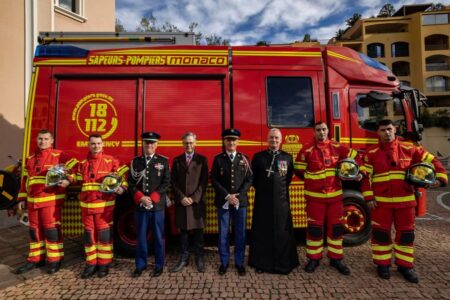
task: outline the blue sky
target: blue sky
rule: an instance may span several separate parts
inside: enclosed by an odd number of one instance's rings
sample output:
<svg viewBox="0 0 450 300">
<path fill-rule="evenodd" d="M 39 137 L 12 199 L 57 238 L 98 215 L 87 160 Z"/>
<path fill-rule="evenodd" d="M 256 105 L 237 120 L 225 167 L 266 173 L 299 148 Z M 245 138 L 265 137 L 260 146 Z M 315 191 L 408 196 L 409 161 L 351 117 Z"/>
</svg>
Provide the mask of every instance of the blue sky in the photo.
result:
<svg viewBox="0 0 450 300">
<path fill-rule="evenodd" d="M 339 28 L 345 29 L 345 20 L 351 17 L 354 12 L 359 12 L 365 18 L 377 15 L 381 7 L 387 3 L 391 3 L 396 10 L 403 5 L 422 3 L 429 3 L 429 1 L 405 0 L 388 1 L 384 0 L 361 0 L 357 1 L 343 0 L 116 0 L 116 16 L 125 27 L 127 31 L 135 31 L 141 17 L 153 14 L 159 26 L 168 21 L 181 29 L 187 30 L 190 23 L 195 22 L 199 24 L 197 30 L 204 34 L 215 34 L 231 41 L 231 45 L 253 44 L 261 40 L 269 41 L 273 44 L 282 43 L 287 43 L 303 39 L 304 34 L 309 33 L 312 38 L 317 38 L 321 43 L 325 43 L 332 37 Z M 448 6 L 449 1 L 436 1 Z"/>
</svg>

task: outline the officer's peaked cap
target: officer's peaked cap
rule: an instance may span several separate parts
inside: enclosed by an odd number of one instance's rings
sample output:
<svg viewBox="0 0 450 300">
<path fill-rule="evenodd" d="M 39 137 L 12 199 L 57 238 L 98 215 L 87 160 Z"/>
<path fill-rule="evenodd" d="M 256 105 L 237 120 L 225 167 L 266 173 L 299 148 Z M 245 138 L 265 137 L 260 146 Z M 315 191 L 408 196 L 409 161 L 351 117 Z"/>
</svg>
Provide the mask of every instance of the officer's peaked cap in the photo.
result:
<svg viewBox="0 0 450 300">
<path fill-rule="evenodd" d="M 141 137 L 144 142 L 145 141 L 157 142 L 160 138 L 161 137 L 158 133 L 154 132 L 145 132 L 141 134 Z"/>
<path fill-rule="evenodd" d="M 225 130 L 222 132 L 222 137 L 223 139 L 230 138 L 238 139 L 241 135 L 240 131 L 234 128 L 230 128 Z"/>
</svg>

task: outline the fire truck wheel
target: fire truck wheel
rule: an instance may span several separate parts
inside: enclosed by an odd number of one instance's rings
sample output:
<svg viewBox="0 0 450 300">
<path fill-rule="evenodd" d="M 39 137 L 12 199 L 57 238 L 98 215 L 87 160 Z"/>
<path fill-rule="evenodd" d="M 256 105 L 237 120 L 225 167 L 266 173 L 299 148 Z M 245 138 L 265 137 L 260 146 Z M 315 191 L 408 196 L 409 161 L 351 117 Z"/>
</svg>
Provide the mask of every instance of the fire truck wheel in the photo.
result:
<svg viewBox="0 0 450 300">
<path fill-rule="evenodd" d="M 137 233 L 135 220 L 134 215 L 134 209 L 133 205 L 118 205 L 115 210 L 115 217 L 114 224 L 115 232 L 114 236 L 115 250 L 120 254 L 127 257 L 133 257 L 135 256 L 137 241 Z M 151 254 L 153 250 L 151 243 L 152 237 L 151 230 L 150 230 L 147 238 L 148 242 L 148 250 Z M 130 199 L 121 199 L 116 201 L 116 203 L 124 202 L 129 203 Z"/>
<path fill-rule="evenodd" d="M 363 244 L 369 240 L 371 227 L 370 224 L 370 210 L 364 200 L 363 196 L 359 191 L 351 190 L 344 190 L 344 223 L 345 231 L 343 239 L 344 246 L 355 246 Z"/>
</svg>

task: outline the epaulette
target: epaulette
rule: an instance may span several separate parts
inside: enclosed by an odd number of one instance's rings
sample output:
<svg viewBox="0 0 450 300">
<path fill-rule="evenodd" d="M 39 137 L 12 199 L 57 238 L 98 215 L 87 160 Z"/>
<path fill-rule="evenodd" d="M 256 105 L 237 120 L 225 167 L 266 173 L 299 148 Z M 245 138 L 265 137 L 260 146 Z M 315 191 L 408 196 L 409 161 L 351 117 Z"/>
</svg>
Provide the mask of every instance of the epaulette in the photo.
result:
<svg viewBox="0 0 450 300">
<path fill-rule="evenodd" d="M 163 155 L 159 154 L 154 154 L 158 157 L 160 157 L 165 159 L 168 160 L 169 158 Z"/>
<path fill-rule="evenodd" d="M 413 148 L 415 146 L 412 143 L 408 142 L 407 142 L 401 141 L 403 142 L 399 142 L 399 146 L 403 148 L 408 150 Z"/>
<path fill-rule="evenodd" d="M 310 146 L 309 148 L 305 149 L 305 152 L 311 152 L 314 148 L 314 146 Z"/>
<path fill-rule="evenodd" d="M 330 143 L 332 146 L 337 148 L 341 146 L 340 145 L 338 142 L 334 141 L 331 141 L 330 139 Z"/>
<path fill-rule="evenodd" d="M 367 152 L 370 153 L 374 153 L 378 151 L 379 149 L 378 145 L 377 147 L 376 147 L 373 149 L 368 149 Z"/>
</svg>

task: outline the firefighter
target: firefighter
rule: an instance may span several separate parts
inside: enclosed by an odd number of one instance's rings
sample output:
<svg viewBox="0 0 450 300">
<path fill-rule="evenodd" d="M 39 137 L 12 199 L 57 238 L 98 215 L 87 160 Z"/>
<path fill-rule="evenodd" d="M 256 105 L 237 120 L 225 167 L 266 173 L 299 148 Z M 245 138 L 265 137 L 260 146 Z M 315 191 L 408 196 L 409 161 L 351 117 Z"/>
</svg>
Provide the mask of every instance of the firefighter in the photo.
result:
<svg viewBox="0 0 450 300">
<path fill-rule="evenodd" d="M 117 159 L 111 156 L 104 154 L 102 137 L 98 134 L 93 134 L 89 136 L 89 152 L 86 159 L 79 163 L 77 175 L 77 181 L 81 186 L 80 202 L 82 222 L 85 230 L 84 237 L 84 244 L 86 256 L 86 266 L 80 277 L 84 279 L 89 278 L 97 272 L 97 277 L 103 277 L 107 276 L 113 256 L 112 229 L 114 211 L 116 194 L 120 195 L 124 193 L 128 184 L 125 179 L 125 175 L 128 170 L 127 165 L 121 165 Z M 106 181 L 113 181 L 110 187 Z"/>
<path fill-rule="evenodd" d="M 305 181 L 306 212 L 308 217 L 306 245 L 306 251 L 308 262 L 305 267 L 305 272 L 312 273 L 319 266 L 323 253 L 323 248 L 324 224 L 327 224 L 326 232 L 328 249 L 327 255 L 330 260 L 330 265 L 338 270 L 341 274 L 350 275 L 350 270 L 343 262 L 343 249 L 342 245 L 344 229 L 343 218 L 344 213 L 343 208 L 343 194 L 341 180 L 336 174 L 336 169 L 340 160 L 348 158 L 355 159 L 357 155 L 356 151 L 346 147 L 328 139 L 328 127 L 324 122 L 320 121 L 315 124 L 314 131 L 314 141 L 304 146 L 297 156 L 296 161 L 294 166 L 296 175 Z M 362 176 L 358 174 L 359 181 Z"/>
<path fill-rule="evenodd" d="M 155 152 L 158 146 L 160 135 L 154 132 L 144 132 L 141 136 L 143 143 L 143 155 L 135 157 L 130 164 L 129 190 L 135 203 L 135 216 L 137 227 L 137 246 L 135 260 L 135 269 L 132 276 L 138 278 L 147 267 L 147 257 L 148 253 L 147 246 L 148 227 L 150 227 L 153 235 L 155 262 L 154 268 L 152 273 L 153 277 L 158 277 L 163 273 L 164 259 L 164 211 L 167 199 L 166 193 L 171 181 L 169 169 L 169 164 L 167 158 Z"/>
<path fill-rule="evenodd" d="M 29 252 L 27 263 L 19 267 L 16 271 L 17 274 L 25 273 L 35 268 L 41 267 L 45 265 L 45 258 L 48 265 L 47 274 L 53 274 L 59 270 L 64 256 L 63 245 L 63 239 L 61 231 L 61 210 L 65 197 L 66 189 L 73 180 L 73 169 L 77 163 L 76 159 L 70 157 L 61 151 L 53 148 L 54 139 L 52 133 L 44 128 L 38 132 L 37 141 L 38 149 L 30 156 L 25 161 L 23 177 L 21 183 L 21 187 L 18 196 L 18 209 L 21 210 L 25 208 L 25 204 L 28 210 L 30 239 L 29 244 Z M 64 168 L 68 173 L 63 177 L 53 186 L 46 186 L 46 176 L 49 169 L 61 164 L 64 165 Z"/>
<path fill-rule="evenodd" d="M 379 136 L 379 143 L 368 149 L 364 157 L 364 164 L 363 168 L 367 175 L 363 181 L 362 189 L 364 197 L 371 210 L 372 230 L 371 244 L 373 261 L 377 266 L 377 273 L 380 278 L 389 279 L 392 251 L 394 252 L 395 260 L 398 270 L 408 282 L 418 283 L 419 279 L 413 269 L 414 257 L 414 249 L 413 244 L 415 236 L 414 232 L 415 224 L 415 212 L 416 200 L 413 186 L 405 181 L 405 173 L 411 165 L 421 162 L 427 162 L 434 165 L 437 181 L 428 187 L 446 186 L 448 180 L 445 170 L 436 158 L 422 148 L 407 142 L 400 141 L 395 135 L 396 129 L 391 120 L 381 120 L 377 126 L 377 132 Z M 391 229 L 393 223 L 395 231 L 395 240 L 391 240 Z"/>
</svg>

